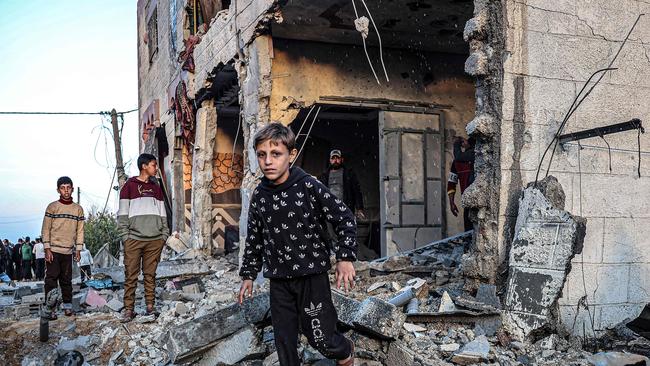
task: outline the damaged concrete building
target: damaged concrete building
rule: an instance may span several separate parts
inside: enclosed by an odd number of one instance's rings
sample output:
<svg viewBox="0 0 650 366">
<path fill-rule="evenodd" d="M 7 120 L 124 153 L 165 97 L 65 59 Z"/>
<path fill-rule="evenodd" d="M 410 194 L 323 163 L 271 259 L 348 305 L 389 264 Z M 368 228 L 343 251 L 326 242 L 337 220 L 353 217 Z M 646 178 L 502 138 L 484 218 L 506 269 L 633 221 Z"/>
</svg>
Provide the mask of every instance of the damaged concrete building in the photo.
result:
<svg viewBox="0 0 650 366">
<path fill-rule="evenodd" d="M 646 44 L 650 37 L 650 24 L 643 16 L 624 42 L 637 17 L 650 7 L 644 1 L 438 0 L 408 1 L 296 0 L 138 0 L 138 36 L 140 135 L 140 150 L 157 155 L 169 200 L 173 230 L 186 234 L 188 249 L 195 255 L 216 255 L 231 250 L 230 243 L 245 235 L 248 198 L 261 175 L 253 152 L 252 137 L 261 126 L 276 121 L 294 128 L 301 152 L 296 164 L 315 176 L 325 169 L 329 150 L 342 149 L 347 164 L 359 173 L 368 219 L 359 221 L 359 241 L 373 258 L 413 249 L 462 231 L 462 214 L 455 218 L 447 208 L 446 181 L 452 159 L 452 139 L 469 134 L 477 139 L 475 181 L 462 197 L 463 206 L 470 210 L 475 229 L 471 246 L 462 263 L 465 275 L 480 282 L 498 285 L 511 313 L 530 313 L 527 309 L 509 305 L 517 286 L 546 286 L 536 280 L 559 273 L 551 310 L 568 333 L 589 337 L 637 314 L 650 299 L 650 260 L 644 247 L 650 244 L 648 207 L 647 144 L 640 129 L 561 145 L 544 156 L 572 104 L 594 71 L 612 66 L 563 127 L 566 134 L 646 116 L 650 76 Z M 531 261 L 514 266 L 510 250 L 517 241 L 519 205 L 524 187 L 535 180 L 543 155 L 546 159 L 539 179 L 546 175 L 547 162 L 552 158 L 548 175 L 556 177 L 565 197 L 551 208 L 587 219 L 584 241 L 571 235 L 570 246 L 558 269 Z M 569 217 L 557 212 L 548 228 L 561 231 L 556 217 Z M 557 237 L 547 250 L 556 255 Z M 517 273 L 526 273 L 526 280 L 515 281 Z"/>
</svg>

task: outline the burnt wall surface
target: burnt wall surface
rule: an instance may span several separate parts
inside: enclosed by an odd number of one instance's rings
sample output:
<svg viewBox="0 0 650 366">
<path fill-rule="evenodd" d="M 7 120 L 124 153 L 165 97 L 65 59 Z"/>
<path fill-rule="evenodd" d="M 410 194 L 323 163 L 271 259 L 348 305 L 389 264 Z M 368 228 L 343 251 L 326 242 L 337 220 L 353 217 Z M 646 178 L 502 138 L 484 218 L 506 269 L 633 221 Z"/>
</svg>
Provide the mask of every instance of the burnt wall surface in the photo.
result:
<svg viewBox="0 0 650 366">
<path fill-rule="evenodd" d="M 439 53 L 417 52 L 400 49 L 384 49 L 384 57 L 390 81 L 378 85 L 372 74 L 361 46 L 340 45 L 273 38 L 272 74 L 273 84 L 270 100 L 271 119 L 287 124 L 293 121 L 301 107 L 308 107 L 324 96 L 367 98 L 380 98 L 404 101 L 441 104 L 451 106 L 444 111 L 446 140 L 445 145 L 447 173 L 452 160 L 452 143 L 455 136 L 465 136 L 465 125 L 474 116 L 475 102 L 475 88 L 471 78 L 464 74 L 463 67 L 465 56 Z M 450 235 L 462 231 L 462 215 L 455 217 L 447 212 L 447 230 Z M 370 47 L 369 53 L 377 56 L 378 50 Z M 458 205 L 460 199 L 457 194 L 456 201 Z"/>
<path fill-rule="evenodd" d="M 498 235 L 501 174 L 499 167 L 501 155 L 501 138 L 503 66 L 503 61 L 505 40 L 503 7 L 500 1 L 475 0 L 474 17 L 467 22 L 464 32 L 464 39 L 470 43 L 470 54 L 465 63 L 465 71 L 476 78 L 476 115 L 466 128 L 468 133 L 476 138 L 475 182 L 469 187 L 463 196 L 463 205 L 471 208 L 470 215 L 474 224 L 474 239 L 472 243 L 471 255 L 465 257 L 463 265 L 466 275 L 475 280 L 496 283 L 503 256 L 499 251 L 500 239 Z"/>
<path fill-rule="evenodd" d="M 499 240 L 499 254 L 501 261 L 507 257 L 506 243 L 511 243 L 518 208 L 517 203 L 522 187 L 533 180 L 541 157 L 576 95 L 593 72 L 609 65 L 638 16 L 650 12 L 650 4 L 636 0 L 610 1 L 511 1 L 502 1 L 506 16 L 506 46 L 503 88 L 503 116 L 501 126 Z M 650 243 L 650 206 L 647 196 L 650 186 L 650 163 L 647 158 L 650 142 L 644 135 L 640 135 L 641 163 L 641 178 L 637 176 L 638 152 L 637 131 L 630 131 L 599 138 L 582 140 L 582 151 L 574 142 L 555 152 L 549 174 L 557 177 L 566 195 L 566 211 L 587 218 L 586 234 L 583 252 L 575 256 L 559 302 L 561 319 L 568 331 L 589 337 L 627 318 L 636 316 L 650 299 L 650 256 L 647 248 Z M 608 72 L 568 122 L 564 132 L 569 133 L 647 116 L 650 111 L 650 64 L 647 45 L 650 40 L 650 19 L 642 17 L 613 65 L 619 70 Z M 607 142 L 611 147 L 611 156 L 608 151 Z"/>
</svg>

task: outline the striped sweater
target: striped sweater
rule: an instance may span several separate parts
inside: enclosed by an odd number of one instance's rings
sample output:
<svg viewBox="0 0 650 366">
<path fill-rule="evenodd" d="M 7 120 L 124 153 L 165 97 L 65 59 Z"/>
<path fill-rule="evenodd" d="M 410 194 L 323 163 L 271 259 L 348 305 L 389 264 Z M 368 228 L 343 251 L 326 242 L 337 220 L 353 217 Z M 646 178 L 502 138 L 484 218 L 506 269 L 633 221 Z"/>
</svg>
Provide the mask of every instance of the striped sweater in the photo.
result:
<svg viewBox="0 0 650 366">
<path fill-rule="evenodd" d="M 82 250 L 84 239 L 84 215 L 83 208 L 79 205 L 71 201 L 66 201 L 62 199 L 51 203 L 47 206 L 41 232 L 44 248 L 60 254 L 72 254 L 75 248 L 78 251 Z"/>
<path fill-rule="evenodd" d="M 161 239 L 166 240 L 169 235 L 169 230 L 167 225 L 166 212 L 161 188 L 155 182 L 151 181 L 145 183 L 137 179 L 137 177 L 132 177 L 125 183 L 120 192 L 120 197 L 118 215 L 118 227 L 122 240 L 131 239 L 142 241 L 151 241 Z"/>
</svg>

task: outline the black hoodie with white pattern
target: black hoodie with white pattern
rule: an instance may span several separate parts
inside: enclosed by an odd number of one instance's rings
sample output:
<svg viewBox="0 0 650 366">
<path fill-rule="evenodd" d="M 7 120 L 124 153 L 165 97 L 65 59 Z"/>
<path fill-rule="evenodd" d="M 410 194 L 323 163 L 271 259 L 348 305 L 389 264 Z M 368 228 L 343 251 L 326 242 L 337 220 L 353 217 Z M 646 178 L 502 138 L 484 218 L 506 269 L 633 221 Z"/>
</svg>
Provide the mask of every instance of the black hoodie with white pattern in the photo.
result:
<svg viewBox="0 0 650 366">
<path fill-rule="evenodd" d="M 239 274 L 244 279 L 254 279 L 262 269 L 264 277 L 275 279 L 288 279 L 327 272 L 330 268 L 330 250 L 334 251 L 337 261 L 355 261 L 357 248 L 356 239 L 356 222 L 353 214 L 342 201 L 333 195 L 325 185 L 299 168 L 291 168 L 289 178 L 283 183 L 276 186 L 264 177 L 251 197 L 248 222 L 248 229 L 242 265 Z M 332 224 L 338 237 L 332 248 L 327 242 L 327 221 Z"/>
</svg>

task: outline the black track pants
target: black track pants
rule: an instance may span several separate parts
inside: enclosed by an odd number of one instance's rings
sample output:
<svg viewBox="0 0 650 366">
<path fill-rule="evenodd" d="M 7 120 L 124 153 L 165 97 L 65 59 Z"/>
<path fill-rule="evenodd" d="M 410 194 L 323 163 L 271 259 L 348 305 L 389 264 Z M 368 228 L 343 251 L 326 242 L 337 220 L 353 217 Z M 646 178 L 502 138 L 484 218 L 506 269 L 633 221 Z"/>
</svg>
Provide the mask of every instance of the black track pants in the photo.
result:
<svg viewBox="0 0 650 366">
<path fill-rule="evenodd" d="M 273 278 L 270 283 L 270 301 L 272 321 L 276 346 L 281 366 L 299 366 L 301 363 L 297 352 L 299 332 L 306 336 L 311 346 L 328 358 L 336 360 L 342 360 L 348 358 L 351 353 L 351 343 L 337 329 L 337 314 L 331 298 L 329 278 L 326 273 L 294 279 L 282 280 Z"/>
</svg>

